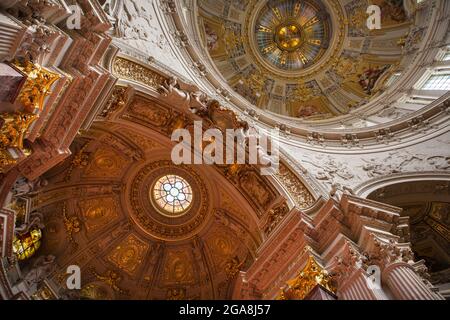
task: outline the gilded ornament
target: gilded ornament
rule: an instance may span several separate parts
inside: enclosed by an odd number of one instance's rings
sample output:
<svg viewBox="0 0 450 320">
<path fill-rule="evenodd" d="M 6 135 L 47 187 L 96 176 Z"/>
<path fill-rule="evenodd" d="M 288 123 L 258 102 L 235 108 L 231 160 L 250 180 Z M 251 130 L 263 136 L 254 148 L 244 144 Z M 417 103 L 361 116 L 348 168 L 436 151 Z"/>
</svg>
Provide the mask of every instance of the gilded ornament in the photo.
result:
<svg viewBox="0 0 450 320">
<path fill-rule="evenodd" d="M 132 275 L 136 272 L 138 268 L 142 263 L 146 255 L 148 245 L 143 242 L 133 235 L 129 235 L 126 239 L 116 246 L 108 256 L 108 259 L 113 263 L 120 269 Z"/>
<path fill-rule="evenodd" d="M 67 211 L 66 204 L 64 204 L 63 207 L 63 220 L 65 227 L 68 239 L 72 246 L 72 251 L 74 251 L 77 249 L 78 245 L 73 236 L 75 234 L 80 232 L 81 230 L 81 223 L 78 217 L 74 216 L 68 217 L 67 215 Z"/>
<path fill-rule="evenodd" d="M 99 198 L 83 200 L 79 204 L 84 222 L 85 225 L 88 232 L 94 232 L 112 222 L 117 219 L 118 215 L 118 206 L 115 199 L 111 197 L 103 197 Z"/>
<path fill-rule="evenodd" d="M 238 274 L 244 263 L 244 261 L 240 262 L 239 258 L 236 256 L 227 261 L 225 264 L 225 272 L 228 280 L 231 280 L 235 278 Z"/>
<path fill-rule="evenodd" d="M 105 288 L 101 285 L 97 283 L 90 283 L 82 287 L 80 294 L 81 297 L 85 299 L 98 300 L 110 300 L 111 298 L 109 296 L 107 288 Z"/>
<path fill-rule="evenodd" d="M 407 36 L 402 36 L 404 37 L 400 37 L 397 42 L 397 45 L 403 48 L 406 44 L 407 38 Z"/>
<path fill-rule="evenodd" d="M 126 163 L 126 159 L 116 151 L 110 147 L 100 147 L 95 153 L 92 158 L 92 160 L 85 170 L 86 175 L 93 177 L 112 177 L 119 176 L 124 168 Z"/>
<path fill-rule="evenodd" d="M 337 31 L 338 38 L 334 47 L 330 48 L 331 52 L 330 58 L 320 60 L 320 57 L 325 55 L 318 55 L 319 58 L 315 60 L 317 65 L 320 66 L 317 68 L 305 69 L 301 70 L 301 76 L 305 79 L 312 76 L 329 67 L 330 62 L 341 53 L 341 50 L 344 44 L 345 34 L 345 23 L 339 23 L 339 31 Z M 246 48 L 251 48 L 248 51 L 251 61 L 261 70 L 267 71 L 270 74 L 274 74 L 267 65 L 268 63 L 262 59 L 260 59 L 260 54 L 256 55 L 250 43 L 251 39 L 250 35 L 251 31 L 251 28 L 243 30 L 243 34 L 244 44 Z M 248 9 L 243 25 L 247 26 L 251 26 L 251 21 L 254 17 L 255 7 L 259 0 L 249 0 L 247 5 Z M 338 0 L 327 0 L 331 9 L 336 12 L 339 21 L 344 21 L 344 13 L 341 5 Z M 286 81 L 288 81 L 298 77 L 298 73 L 294 73 L 291 75 L 277 75 L 277 78 Z M 314 22 L 314 19 L 310 20 Z"/>
<path fill-rule="evenodd" d="M 14 164 L 17 160 L 13 158 L 8 149 L 12 148 L 17 149 L 27 156 L 31 151 L 24 147 L 23 143 L 27 132 L 32 123 L 38 118 L 39 115 L 20 112 L 16 112 L 12 113 L 0 114 L 0 119 L 3 124 L 0 128 L 0 173 L 4 171 L 6 166 Z"/>
<path fill-rule="evenodd" d="M 15 66 L 27 75 L 27 79 L 19 95 L 20 100 L 24 106 L 25 110 L 29 113 L 33 113 L 37 110 L 42 112 L 45 98 L 51 93 L 50 90 L 54 82 L 60 78 L 58 74 L 51 72 L 37 64 L 27 61 L 24 62 L 16 61 Z"/>
<path fill-rule="evenodd" d="M 64 179 L 66 182 L 70 180 L 72 173 L 75 168 L 82 168 L 86 167 L 89 163 L 89 154 L 85 152 L 85 150 L 89 144 L 87 142 L 74 156 Z"/>
<path fill-rule="evenodd" d="M 102 274 L 97 273 L 93 267 L 88 268 L 92 274 L 99 280 L 103 282 L 113 289 L 116 292 L 123 295 L 129 295 L 129 294 L 128 290 L 121 289 L 118 285 L 122 278 L 119 274 L 114 271 L 110 270 L 106 271 L 105 275 L 100 275 Z"/>
<path fill-rule="evenodd" d="M 6 172 L 4 168 L 12 165 L 16 163 L 16 160 L 12 158 L 9 154 L 1 150 L 0 153 L 0 173 Z"/>
<path fill-rule="evenodd" d="M 167 79 L 158 73 L 135 62 L 126 59 L 121 57 L 117 57 L 114 61 L 113 66 L 113 74 L 120 78 L 137 82 L 141 83 L 154 89 L 156 89 L 166 81 Z"/>
<path fill-rule="evenodd" d="M 184 288 L 174 288 L 172 289 L 168 289 L 166 295 L 166 300 L 186 300 L 186 289 Z"/>
<path fill-rule="evenodd" d="M 187 252 L 181 251 L 169 251 L 167 257 L 164 267 L 163 279 L 164 283 L 172 283 L 181 284 L 179 283 L 189 284 L 194 282 L 194 274 L 193 263 L 191 258 Z"/>
<path fill-rule="evenodd" d="M 316 261 L 312 255 L 310 255 L 305 266 L 301 272 L 294 279 L 287 281 L 287 287 L 282 290 L 282 297 L 291 300 L 301 300 L 305 298 L 318 284 L 331 292 L 335 293 L 336 289 L 332 285 L 332 278 L 327 271 L 322 268 Z"/>
<path fill-rule="evenodd" d="M 152 236 L 160 239 L 172 241 L 188 238 L 196 234 L 205 225 L 205 221 L 209 212 L 208 191 L 204 183 L 201 178 L 191 166 L 184 165 L 174 166 L 171 161 L 163 160 L 150 163 L 141 168 L 133 179 L 129 196 L 131 207 L 131 217 L 143 230 Z M 142 197 L 141 194 L 147 194 L 155 181 L 167 172 L 181 176 L 189 183 L 195 196 L 190 209 L 181 217 L 166 217 L 156 210 L 149 197 Z"/>
<path fill-rule="evenodd" d="M 31 124 L 35 121 L 38 116 L 34 114 L 23 113 L 21 112 L 17 112 L 15 113 L 7 113 L 0 116 L 4 121 L 3 125 L 0 129 L 0 150 L 5 150 L 8 148 L 13 148 L 24 149 L 23 142 L 26 133 Z"/>
<path fill-rule="evenodd" d="M 263 7 L 257 15 L 255 21 L 255 43 L 259 52 L 265 63 L 284 71 L 296 71 L 305 69 L 320 59 L 328 49 L 328 44 L 331 37 L 331 21 L 327 15 L 321 14 L 320 9 L 306 1 L 300 3 L 295 0 L 285 0 L 283 1 L 271 1 L 269 5 Z M 292 9 L 286 11 L 285 6 Z"/>
<path fill-rule="evenodd" d="M 444 224 L 435 220 L 436 219 L 431 218 L 427 216 L 424 220 L 426 224 L 428 224 L 433 230 L 447 241 L 447 243 L 450 243 L 450 229 Z"/>
<path fill-rule="evenodd" d="M 129 108 L 132 114 L 137 116 L 147 122 L 149 122 L 153 125 L 159 127 L 163 127 L 167 125 L 171 119 L 172 116 L 169 110 L 158 106 L 151 102 L 141 99 L 135 99 L 131 104 Z"/>
<path fill-rule="evenodd" d="M 286 203 L 283 203 L 283 204 L 277 207 L 270 210 L 268 216 L 267 221 L 264 227 L 264 233 L 268 236 L 283 219 L 289 211 L 289 209 Z"/>
<path fill-rule="evenodd" d="M 253 202 L 260 210 L 260 212 L 264 212 L 267 208 L 270 203 L 274 199 L 275 195 L 274 193 L 261 177 L 256 172 L 252 171 L 244 171 L 239 179 L 240 187 L 251 202 Z"/>
<path fill-rule="evenodd" d="M 134 92 L 133 87 L 115 86 L 113 90 L 112 94 L 110 98 L 101 112 L 100 116 L 104 118 L 108 118 L 111 114 L 125 106 L 131 98 Z"/>
<path fill-rule="evenodd" d="M 305 186 L 302 182 L 284 163 L 280 162 L 279 171 L 276 176 L 282 183 L 286 188 L 289 193 L 293 199 L 295 203 L 298 208 L 303 209 L 311 207 L 315 200 L 311 193 Z"/>
</svg>

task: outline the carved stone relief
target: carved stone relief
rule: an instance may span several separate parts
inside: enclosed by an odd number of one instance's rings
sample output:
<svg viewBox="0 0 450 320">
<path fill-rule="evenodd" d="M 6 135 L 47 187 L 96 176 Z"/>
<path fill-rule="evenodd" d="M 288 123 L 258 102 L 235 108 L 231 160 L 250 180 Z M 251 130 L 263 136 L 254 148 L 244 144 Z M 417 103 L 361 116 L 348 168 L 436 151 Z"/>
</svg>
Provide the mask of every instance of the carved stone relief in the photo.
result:
<svg viewBox="0 0 450 320">
<path fill-rule="evenodd" d="M 333 185 L 337 186 L 341 191 L 345 187 L 351 189 L 370 179 L 382 178 L 399 173 L 410 173 L 414 174 L 424 172 L 448 172 L 450 169 L 450 150 L 448 147 L 448 141 L 450 141 L 450 134 L 447 132 L 439 137 L 405 148 L 381 152 L 352 154 L 348 153 L 331 153 L 327 154 L 301 149 L 303 150 L 288 146 L 289 152 L 293 157 L 295 157 L 300 165 L 304 166 L 313 177 L 326 186 L 327 190 Z"/>
</svg>

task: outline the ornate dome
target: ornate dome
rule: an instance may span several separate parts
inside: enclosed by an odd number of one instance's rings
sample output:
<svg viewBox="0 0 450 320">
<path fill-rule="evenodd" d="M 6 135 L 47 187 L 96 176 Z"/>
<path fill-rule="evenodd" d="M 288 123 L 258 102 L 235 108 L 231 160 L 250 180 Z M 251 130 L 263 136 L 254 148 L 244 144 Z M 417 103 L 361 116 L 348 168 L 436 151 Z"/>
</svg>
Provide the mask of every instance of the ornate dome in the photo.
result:
<svg viewBox="0 0 450 320">
<path fill-rule="evenodd" d="M 331 31 L 329 17 L 324 11 L 324 5 L 320 2 L 290 0 L 285 2 L 281 0 L 268 2 L 262 7 L 257 15 L 254 28 L 254 36 L 259 53 L 265 61 L 276 68 L 293 72 L 298 74 L 299 70 L 305 69 L 312 65 L 320 59 L 328 47 Z"/>
<path fill-rule="evenodd" d="M 57 299 L 232 299 L 421 300 L 450 298 L 450 39 L 450 0 L 93 0 L 23 1 L 0 1 L 0 181 L 0 300 Z M 368 30 L 367 23 L 371 7 L 381 11 L 381 28 Z M 80 26 L 66 18 L 75 3 L 80 7 Z M 162 304 L 165 313 L 182 315 L 181 310 Z M 246 315 L 261 313 L 251 304 Z"/>
<path fill-rule="evenodd" d="M 374 1 L 381 9 L 381 30 L 369 30 L 366 25 L 367 15 L 367 5 L 361 2 L 349 2 L 344 5 L 342 1 L 298 0 L 253 0 L 244 2 L 232 1 L 230 6 L 226 1 L 199 1 L 199 23 L 200 37 L 215 68 L 233 90 L 252 104 L 260 108 L 280 115 L 309 120 L 325 119 L 346 114 L 378 97 L 384 91 L 386 83 L 408 63 L 403 48 L 404 42 L 413 25 L 414 14 L 408 10 L 408 6 L 399 1 Z M 416 30 L 415 42 L 420 42 L 424 34 Z"/>
<path fill-rule="evenodd" d="M 48 172 L 48 181 L 58 187 L 40 195 L 39 202 L 40 211 L 45 213 L 47 230 L 40 253 L 56 255 L 56 261 L 64 265 L 75 261 L 81 252 L 85 254 L 82 270 L 83 285 L 79 295 L 86 299 L 183 299 L 225 298 L 230 297 L 235 267 L 243 268 L 249 265 L 261 240 L 251 207 L 233 186 L 214 167 L 187 165 L 174 165 L 170 159 L 170 145 L 167 138 L 147 128 L 137 126 L 132 120 L 122 124 L 112 123 L 96 125 L 94 130 L 73 144 L 74 156 Z M 69 221 L 78 222 L 79 228 L 69 229 Z M 73 160 L 81 157 L 86 160 L 81 164 Z M 109 281 L 115 281 L 115 287 L 108 286 Z M 140 100 L 150 109 L 149 102 Z"/>
</svg>

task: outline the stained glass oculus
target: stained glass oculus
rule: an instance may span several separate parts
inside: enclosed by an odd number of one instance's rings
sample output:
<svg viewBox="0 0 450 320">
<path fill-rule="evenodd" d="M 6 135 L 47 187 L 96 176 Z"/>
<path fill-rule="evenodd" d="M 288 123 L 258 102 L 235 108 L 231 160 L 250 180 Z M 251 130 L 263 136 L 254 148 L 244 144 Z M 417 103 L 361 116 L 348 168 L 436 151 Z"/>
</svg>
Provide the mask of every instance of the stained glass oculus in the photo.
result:
<svg viewBox="0 0 450 320">
<path fill-rule="evenodd" d="M 310 66 L 320 59 L 328 47 L 330 38 L 330 21 L 329 17 L 320 1 L 307 0 L 270 0 L 260 11 L 256 21 L 255 30 L 256 43 L 259 51 L 263 58 L 272 65 L 283 70 L 291 71 L 304 69 Z"/>
<path fill-rule="evenodd" d="M 152 201 L 163 215 L 174 217 L 182 216 L 190 207 L 193 199 L 192 188 L 186 180 L 177 175 L 164 175 L 157 180 L 152 189 L 151 193 Z"/>
</svg>

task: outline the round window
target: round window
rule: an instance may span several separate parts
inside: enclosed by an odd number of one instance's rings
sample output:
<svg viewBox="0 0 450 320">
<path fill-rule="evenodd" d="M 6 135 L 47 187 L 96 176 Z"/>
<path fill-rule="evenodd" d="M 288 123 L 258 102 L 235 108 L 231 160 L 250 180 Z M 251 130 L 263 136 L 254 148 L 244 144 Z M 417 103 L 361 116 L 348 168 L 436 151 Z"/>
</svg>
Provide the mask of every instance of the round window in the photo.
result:
<svg viewBox="0 0 450 320">
<path fill-rule="evenodd" d="M 170 217 L 177 217 L 182 215 L 189 209 L 193 199 L 192 188 L 186 180 L 177 175 L 164 175 L 157 180 L 154 185 L 151 192 L 151 197 L 152 201 L 160 213 Z"/>
</svg>

